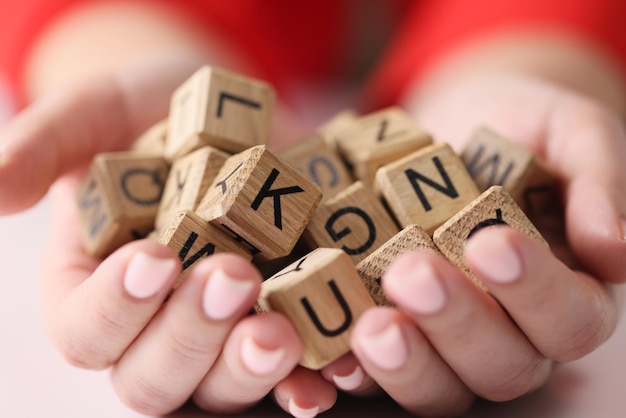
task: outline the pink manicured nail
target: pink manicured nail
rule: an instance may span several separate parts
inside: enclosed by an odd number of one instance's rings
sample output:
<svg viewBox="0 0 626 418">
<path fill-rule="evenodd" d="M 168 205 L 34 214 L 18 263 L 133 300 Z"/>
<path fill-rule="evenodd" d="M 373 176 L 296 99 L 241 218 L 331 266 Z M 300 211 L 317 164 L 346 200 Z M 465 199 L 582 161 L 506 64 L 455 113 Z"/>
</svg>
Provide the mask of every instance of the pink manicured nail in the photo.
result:
<svg viewBox="0 0 626 418">
<path fill-rule="evenodd" d="M 249 370 L 258 375 L 266 375 L 271 373 L 278 369 L 286 354 L 286 350 L 283 346 L 273 350 L 266 349 L 261 347 L 254 341 L 252 337 L 247 337 L 243 339 L 241 349 L 241 358 L 243 363 Z"/>
<path fill-rule="evenodd" d="M 401 291 L 396 292 L 396 298 L 398 303 L 407 307 L 416 313 L 421 314 L 433 314 L 438 312 L 443 309 L 446 303 L 446 294 L 438 278 L 436 273 L 430 265 L 425 263 L 421 263 L 416 265 L 405 273 L 403 280 L 396 283 L 403 286 Z"/>
<path fill-rule="evenodd" d="M 333 375 L 332 378 L 336 386 L 341 389 L 345 391 L 351 391 L 356 389 L 361 386 L 365 378 L 365 374 L 362 368 L 357 365 L 353 371 L 353 372 L 348 375 L 344 376 Z"/>
<path fill-rule="evenodd" d="M 367 358 L 375 365 L 381 369 L 386 370 L 394 370 L 400 368 L 408 359 L 409 354 L 407 345 L 402 335 L 402 331 L 397 323 L 390 323 L 387 327 L 375 334 L 371 335 L 359 335 L 360 345 Z"/>
<path fill-rule="evenodd" d="M 522 274 L 522 265 L 518 254 L 507 240 L 500 235 L 486 234 L 477 234 L 467 241 L 465 247 L 465 254 L 479 274 L 485 278 L 497 283 L 511 283 L 521 278 Z"/>
<path fill-rule="evenodd" d="M 203 297 L 203 308 L 207 316 L 214 320 L 223 320 L 228 318 L 240 310 L 243 304 L 249 297 L 254 285 L 253 281 L 232 278 L 221 269 L 215 269 L 209 278 L 205 287 Z"/>
<path fill-rule="evenodd" d="M 288 407 L 290 414 L 296 418 L 313 418 L 318 415 L 320 409 L 318 405 L 311 408 L 303 408 L 296 404 L 293 398 L 289 399 Z"/>
<path fill-rule="evenodd" d="M 162 259 L 154 257 L 142 252 L 138 252 L 132 257 L 127 266 L 123 281 L 124 288 L 129 295 L 139 299 L 144 299 L 152 297 L 162 290 L 167 283 L 173 280 L 173 275 L 176 271 L 177 261 L 174 259 Z"/>
</svg>

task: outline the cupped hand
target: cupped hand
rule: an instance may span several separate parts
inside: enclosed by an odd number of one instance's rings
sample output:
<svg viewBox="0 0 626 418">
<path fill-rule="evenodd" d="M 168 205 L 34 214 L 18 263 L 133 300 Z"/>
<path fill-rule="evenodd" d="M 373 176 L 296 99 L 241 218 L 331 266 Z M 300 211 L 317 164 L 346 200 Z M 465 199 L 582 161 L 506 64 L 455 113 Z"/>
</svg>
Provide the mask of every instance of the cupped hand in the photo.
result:
<svg viewBox="0 0 626 418">
<path fill-rule="evenodd" d="M 46 328 L 51 340 L 68 362 L 76 366 L 91 369 L 110 369 L 113 384 L 120 398 L 134 410 L 157 416 L 174 410 L 191 398 L 199 407 L 215 412 L 234 413 L 255 404 L 293 371 L 301 355 L 301 345 L 297 335 L 287 320 L 278 314 L 248 315 L 260 291 L 261 275 L 250 263 L 233 255 L 219 254 L 197 263 L 181 286 L 168 297 L 182 267 L 176 253 L 155 242 L 143 239 L 126 245 L 102 261 L 86 254 L 79 231 L 79 221 L 75 200 L 81 175 L 96 153 L 126 149 L 147 127 L 166 116 L 171 92 L 200 65 L 197 61 L 169 56 L 164 62 L 155 57 L 121 73 L 99 77 L 60 89 L 27 108 L 0 131 L 0 213 L 11 213 L 25 209 L 35 203 L 50 189 L 53 210 L 51 231 L 41 266 L 41 284 Z"/>
<path fill-rule="evenodd" d="M 476 396 L 495 401 L 511 400 L 538 388 L 548 380 L 555 363 L 575 360 L 592 351 L 612 335 L 619 315 L 626 272 L 626 175 L 621 167 L 626 155 L 626 137 L 622 121 L 606 107 L 589 99 L 545 82 L 520 76 L 505 75 L 471 80 L 449 86 L 427 101 L 409 100 L 407 106 L 417 121 L 439 141 L 449 142 L 459 152 L 476 127 L 486 126 L 526 146 L 546 162 L 557 178 L 562 210 L 533 219 L 550 244 L 550 250 L 512 228 L 498 226 L 481 230 L 465 243 L 465 260 L 489 291 L 485 292 L 475 286 L 443 256 L 416 252 L 405 254 L 395 261 L 383 277 L 383 289 L 396 308 L 374 308 L 361 317 L 353 331 L 351 343 L 355 358 L 367 376 L 347 390 L 354 393 L 371 392 L 372 380 L 407 410 L 421 416 L 457 416 L 467 410 Z"/>
</svg>

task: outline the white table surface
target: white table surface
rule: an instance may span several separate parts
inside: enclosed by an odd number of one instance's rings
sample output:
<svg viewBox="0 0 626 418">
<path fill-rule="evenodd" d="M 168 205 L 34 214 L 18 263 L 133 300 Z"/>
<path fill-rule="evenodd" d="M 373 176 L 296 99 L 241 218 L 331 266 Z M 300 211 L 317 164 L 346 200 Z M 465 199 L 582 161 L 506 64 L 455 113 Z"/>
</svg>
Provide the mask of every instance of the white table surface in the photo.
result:
<svg viewBox="0 0 626 418">
<path fill-rule="evenodd" d="M 34 418 L 135 417 L 139 416 L 118 401 L 109 383 L 107 372 L 94 372 L 75 369 L 65 363 L 47 340 L 42 327 L 40 301 L 38 290 L 38 260 L 48 232 L 49 202 L 45 200 L 27 213 L 0 218 L 0 263 L 4 285 L 0 294 L 0 417 Z M 538 392 L 513 402 L 501 404 L 479 402 L 466 417 L 601 418 L 626 418 L 626 321 L 621 321 L 619 328 L 608 342 L 586 358 L 560 367 L 550 384 Z M 369 401 L 341 398 L 335 408 L 322 416 L 397 417 L 409 416 L 386 400 Z M 247 417 L 262 417 L 285 416 L 269 401 L 243 415 Z M 194 417 L 209 416 L 190 407 L 175 413 L 172 417 Z M 6 109 L 0 99 L 0 121 Z"/>
</svg>

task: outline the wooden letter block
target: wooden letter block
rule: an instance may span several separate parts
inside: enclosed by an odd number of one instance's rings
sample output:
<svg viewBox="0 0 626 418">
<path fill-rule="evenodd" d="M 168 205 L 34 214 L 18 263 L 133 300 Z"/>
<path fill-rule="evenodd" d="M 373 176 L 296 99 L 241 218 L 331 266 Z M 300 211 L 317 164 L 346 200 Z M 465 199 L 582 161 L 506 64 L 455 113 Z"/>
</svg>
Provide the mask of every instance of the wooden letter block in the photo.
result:
<svg viewBox="0 0 626 418">
<path fill-rule="evenodd" d="M 350 334 L 355 322 L 365 310 L 375 305 L 367 290 L 363 285 L 350 259 L 343 251 L 336 249 L 319 248 L 315 250 L 276 274 L 263 283 L 257 306 L 260 311 L 275 311 L 283 313 L 291 320 L 303 343 L 303 354 L 300 364 L 305 367 L 318 370 L 350 351 L 349 342 Z"/>
<path fill-rule="evenodd" d="M 386 306 L 391 306 L 392 304 L 385 296 L 381 286 L 381 280 L 383 275 L 391 263 L 400 255 L 406 252 L 417 250 L 424 250 L 440 253 L 429 234 L 423 228 L 417 225 L 409 225 L 393 237 L 363 260 L 357 264 L 356 268 L 365 286 L 377 305 Z"/>
<path fill-rule="evenodd" d="M 167 226 L 178 212 L 190 210 L 195 211 L 198 205 L 229 155 L 212 147 L 206 146 L 176 160 L 172 166 L 166 183 L 156 220 L 155 227 L 159 230 Z"/>
<path fill-rule="evenodd" d="M 554 197 L 554 178 L 550 175 L 546 166 L 532 152 L 521 145 L 509 140 L 486 128 L 479 128 L 470 139 L 461 156 L 480 191 L 486 190 L 493 185 L 501 185 L 508 191 L 520 207 L 529 215 L 540 212 L 550 199 Z"/>
<path fill-rule="evenodd" d="M 526 234 L 547 246 L 546 241 L 509 194 L 500 186 L 493 186 L 442 225 L 435 231 L 433 240 L 443 254 L 469 277 L 476 284 L 485 290 L 484 285 L 469 268 L 465 263 L 463 254 L 465 241 L 474 233 L 483 228 L 495 225 L 507 225 Z"/>
<path fill-rule="evenodd" d="M 259 251 L 257 260 L 268 260 L 288 255 L 294 247 L 321 199 L 322 195 L 319 187 L 286 163 L 269 152 L 266 146 L 260 145 L 229 158 L 224 165 L 197 209 L 198 213 L 207 221 L 232 233 Z"/>
<path fill-rule="evenodd" d="M 355 264 L 362 260 L 398 232 L 398 228 L 393 220 L 373 191 L 366 187 L 360 181 L 355 183 L 334 197 L 322 203 L 317 209 L 310 221 L 303 236 L 308 245 L 313 248 L 319 247 L 340 248 L 348 254 Z"/>
<path fill-rule="evenodd" d="M 356 178 L 362 181 L 368 186 L 372 185 L 378 168 L 410 153 L 431 144 L 432 140 L 428 134 L 416 125 L 408 114 L 399 108 L 393 107 L 363 116 L 348 129 L 341 132 L 337 137 L 337 144 L 341 153 L 347 161 L 353 165 L 353 170 Z"/>
<path fill-rule="evenodd" d="M 141 157 L 132 152 L 101 154 L 95 157 L 89 172 L 82 182 L 78 194 L 78 207 L 85 245 L 88 253 L 96 257 L 104 257 L 126 243 L 146 235 L 152 230 L 169 167 L 163 157 Z"/>
<path fill-rule="evenodd" d="M 187 275 L 190 267 L 203 258 L 215 253 L 226 252 L 237 254 L 251 261 L 252 256 L 246 249 L 239 245 L 229 236 L 205 221 L 192 211 L 179 212 L 172 220 L 171 224 L 159 235 L 158 242 L 172 249 L 177 252 L 182 263 L 182 271 L 173 288 L 176 289 L 182 282 Z"/>
<path fill-rule="evenodd" d="M 170 122 L 165 155 L 172 159 L 185 154 L 201 146 L 210 145 L 222 150 L 233 153 L 242 151 L 252 146 L 266 143 L 275 96 L 274 90 L 266 83 L 211 67 L 205 66 L 193 75 L 174 92 L 170 105 Z"/>
<path fill-rule="evenodd" d="M 421 226 L 430 234 L 444 222 L 468 204 L 479 195 L 479 191 L 471 178 L 459 156 L 457 156 L 450 146 L 444 143 L 437 143 L 417 151 L 405 157 L 383 167 L 378 171 L 376 179 L 378 187 L 398 221 L 403 227 L 412 224 L 417 224 Z"/>
<path fill-rule="evenodd" d="M 138 138 L 132 145 L 132 151 L 136 151 L 140 155 L 154 155 L 163 157 L 165 154 L 165 143 L 167 136 L 168 124 L 168 120 L 164 119 L 151 127 Z"/>
<path fill-rule="evenodd" d="M 333 151 L 337 151 L 336 139 L 339 134 L 352 126 L 358 119 L 358 114 L 353 109 L 346 109 L 336 114 L 316 129 L 316 133 L 320 134 L 327 146 Z"/>
<path fill-rule="evenodd" d="M 352 177 L 348 169 L 341 160 L 338 154 L 329 148 L 325 141 L 319 134 L 314 133 L 297 142 L 297 143 L 280 153 L 280 157 L 302 173 L 311 180 L 321 187 L 323 194 L 323 200 L 333 196 L 353 183 Z"/>
</svg>

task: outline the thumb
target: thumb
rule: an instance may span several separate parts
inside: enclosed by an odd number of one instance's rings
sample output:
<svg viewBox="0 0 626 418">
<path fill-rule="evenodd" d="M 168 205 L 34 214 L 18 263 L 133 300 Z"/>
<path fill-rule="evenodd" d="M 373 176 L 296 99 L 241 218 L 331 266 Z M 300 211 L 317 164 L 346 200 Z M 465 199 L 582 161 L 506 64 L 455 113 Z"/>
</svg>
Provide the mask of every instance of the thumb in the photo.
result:
<svg viewBox="0 0 626 418">
<path fill-rule="evenodd" d="M 167 64 L 163 63 L 165 56 L 147 58 L 122 72 L 81 81 L 77 84 L 59 89 L 31 105 L 0 130 L 0 215 L 21 211 L 31 206 L 44 196 L 52 183 L 61 176 L 89 163 L 96 153 L 126 149 L 133 140 L 153 123 L 167 115 L 170 94 L 200 63 L 188 58 L 168 56 Z"/>
</svg>

